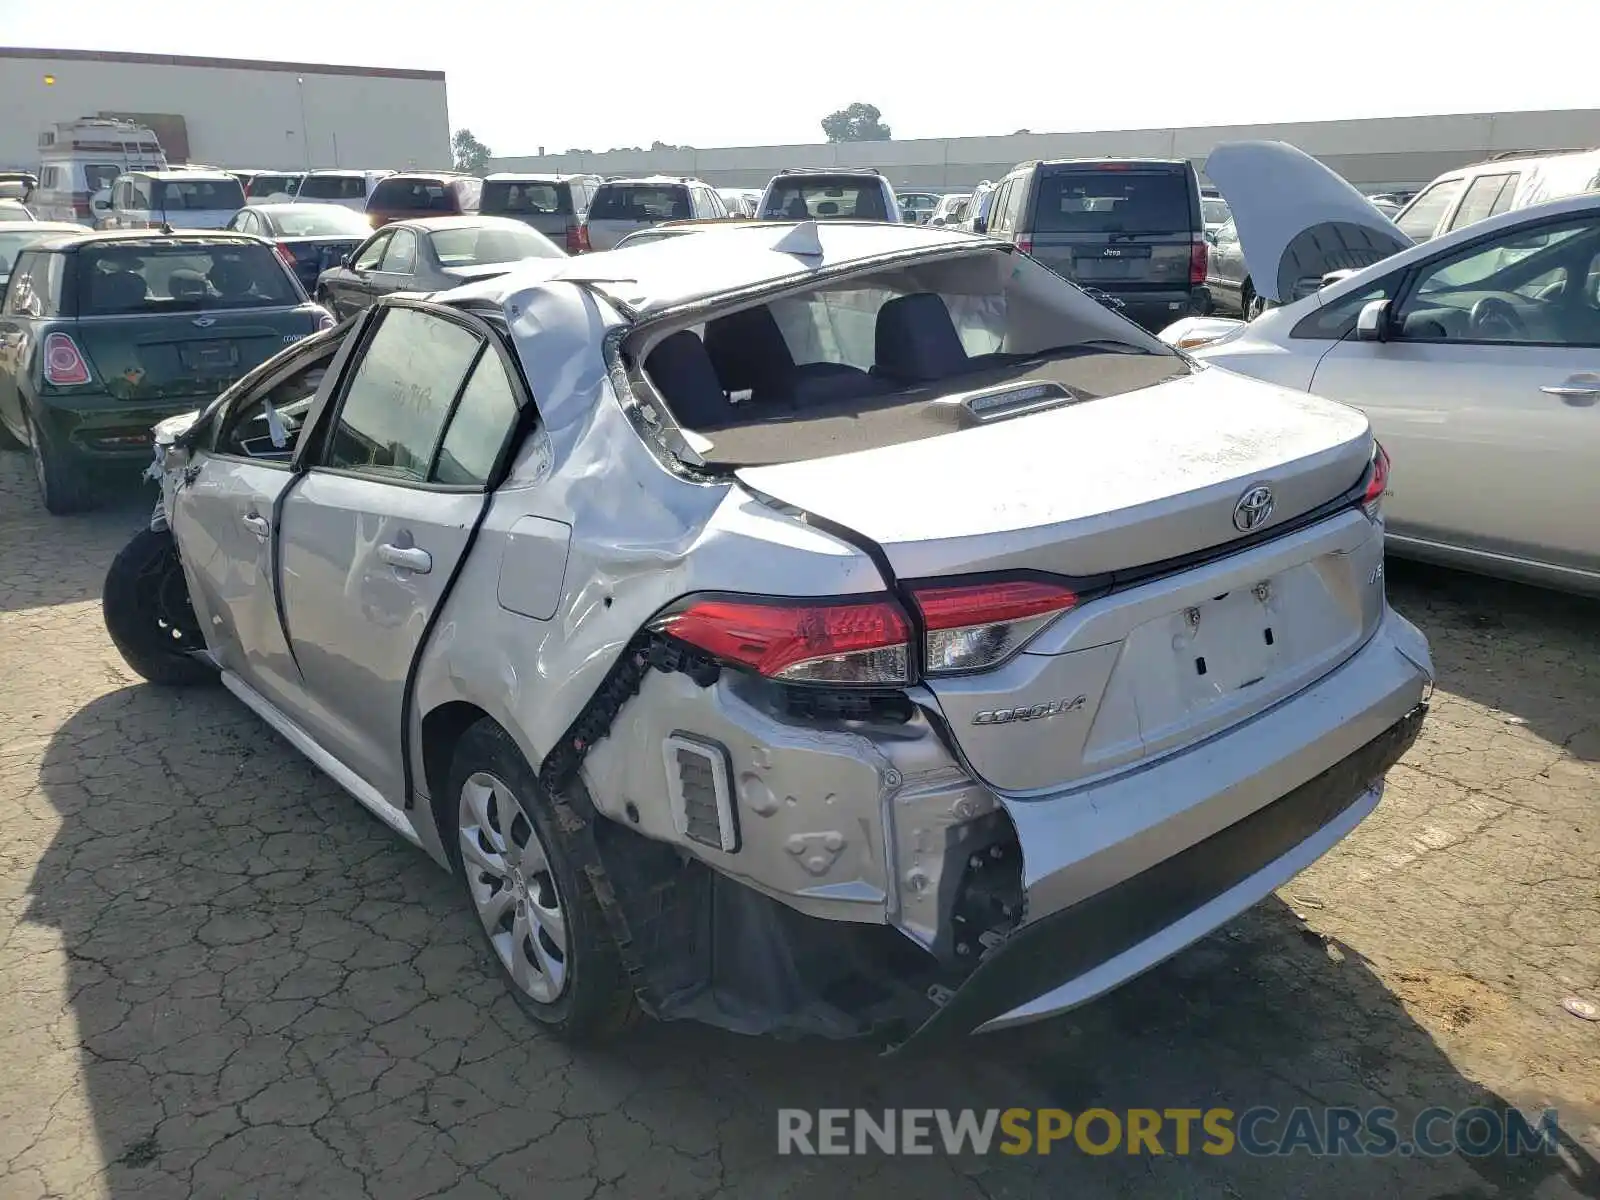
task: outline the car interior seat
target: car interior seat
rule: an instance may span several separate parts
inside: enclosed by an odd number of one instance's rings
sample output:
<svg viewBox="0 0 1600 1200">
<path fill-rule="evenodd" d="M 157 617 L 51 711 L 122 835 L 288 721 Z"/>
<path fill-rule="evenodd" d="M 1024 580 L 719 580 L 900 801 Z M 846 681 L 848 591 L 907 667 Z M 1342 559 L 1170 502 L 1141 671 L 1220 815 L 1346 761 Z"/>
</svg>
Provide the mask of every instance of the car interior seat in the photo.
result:
<svg viewBox="0 0 1600 1200">
<path fill-rule="evenodd" d="M 659 393 L 681 426 L 698 430 L 717 429 L 732 423 L 736 412 L 724 391 L 710 356 L 700 338 L 691 330 L 682 330 L 668 336 L 655 346 L 646 357 L 644 367 Z"/>
<path fill-rule="evenodd" d="M 1004 360 L 1000 355 L 970 356 L 965 349 L 944 300 L 935 293 L 922 292 L 898 297 L 885 303 L 879 311 L 875 326 L 874 375 L 902 384 L 926 383 L 970 371 Z"/>
<path fill-rule="evenodd" d="M 882 389 L 865 371 L 847 364 L 830 362 L 797 364 L 769 307 L 759 304 L 706 322 L 704 347 L 722 386 L 728 393 L 750 390 L 750 403 L 757 408 L 776 406 L 807 406 L 871 394 Z"/>
<path fill-rule="evenodd" d="M 112 272 L 93 275 L 90 289 L 92 306 L 97 309 L 125 309 L 142 305 L 148 296 L 144 278 L 136 272 L 129 270 L 120 270 Z"/>
</svg>

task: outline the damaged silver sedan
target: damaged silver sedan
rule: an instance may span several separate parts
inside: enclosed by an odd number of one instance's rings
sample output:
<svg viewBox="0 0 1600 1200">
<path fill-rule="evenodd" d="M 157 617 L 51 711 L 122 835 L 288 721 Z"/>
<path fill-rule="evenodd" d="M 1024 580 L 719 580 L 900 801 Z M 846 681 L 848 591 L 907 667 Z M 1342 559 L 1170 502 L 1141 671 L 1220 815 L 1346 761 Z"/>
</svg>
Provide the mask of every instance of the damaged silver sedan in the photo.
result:
<svg viewBox="0 0 1600 1200">
<path fill-rule="evenodd" d="M 573 1037 L 601 1037 L 640 1012 L 757 1033 L 875 1036 L 898 1046 L 1038 1019 L 1085 1002 L 1158 963 L 1281 885 L 1347 835 L 1379 802 L 1384 774 L 1417 736 L 1433 674 L 1425 639 L 1385 603 L 1381 508 L 1389 463 L 1360 412 L 1193 363 L 1008 245 L 951 231 L 877 224 L 755 223 L 574 260 L 533 261 L 502 277 L 431 297 L 397 297 L 278 356 L 198 413 L 157 428 L 161 505 L 107 575 L 104 608 L 110 632 L 134 669 L 163 684 L 217 679 L 390 826 L 456 873 L 508 984 L 530 1016 Z"/>
</svg>

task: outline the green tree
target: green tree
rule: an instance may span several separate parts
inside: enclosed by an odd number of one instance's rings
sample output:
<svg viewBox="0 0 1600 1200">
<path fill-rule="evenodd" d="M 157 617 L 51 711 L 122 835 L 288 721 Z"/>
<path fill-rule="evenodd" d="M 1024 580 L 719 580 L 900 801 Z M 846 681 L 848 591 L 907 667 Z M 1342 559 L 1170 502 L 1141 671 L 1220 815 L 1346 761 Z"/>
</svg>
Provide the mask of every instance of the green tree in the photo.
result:
<svg viewBox="0 0 1600 1200">
<path fill-rule="evenodd" d="M 843 109 L 836 111 L 821 120 L 821 126 L 830 143 L 891 140 L 891 128 L 882 122 L 880 110 L 874 105 L 862 102 L 856 102 Z"/>
<path fill-rule="evenodd" d="M 452 139 L 452 147 L 455 170 L 480 175 L 486 173 L 491 153 L 489 147 L 477 139 L 469 129 L 463 128 L 456 131 Z"/>
</svg>

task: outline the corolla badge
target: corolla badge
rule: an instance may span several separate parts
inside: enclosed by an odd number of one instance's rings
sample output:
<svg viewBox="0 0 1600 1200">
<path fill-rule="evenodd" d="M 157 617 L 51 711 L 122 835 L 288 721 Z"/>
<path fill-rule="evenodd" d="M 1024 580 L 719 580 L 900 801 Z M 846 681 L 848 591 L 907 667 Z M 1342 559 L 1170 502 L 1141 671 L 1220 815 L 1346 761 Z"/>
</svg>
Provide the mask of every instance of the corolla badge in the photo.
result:
<svg viewBox="0 0 1600 1200">
<path fill-rule="evenodd" d="M 1063 698 L 1043 703 L 991 710 L 980 711 L 972 719 L 972 725 L 994 725 L 1043 719 L 1081 710 L 1088 703 L 1085 694 L 1070 698 Z"/>
<path fill-rule="evenodd" d="M 1246 490 L 1237 501 L 1233 513 L 1233 523 L 1239 532 L 1250 532 L 1263 526 L 1270 518 L 1274 509 L 1275 499 L 1271 488 L 1265 484 L 1257 484 Z"/>
<path fill-rule="evenodd" d="M 208 328 L 216 323 L 216 319 L 212 317 L 202 316 L 193 319 L 192 324 L 197 327 L 202 328 Z"/>
</svg>

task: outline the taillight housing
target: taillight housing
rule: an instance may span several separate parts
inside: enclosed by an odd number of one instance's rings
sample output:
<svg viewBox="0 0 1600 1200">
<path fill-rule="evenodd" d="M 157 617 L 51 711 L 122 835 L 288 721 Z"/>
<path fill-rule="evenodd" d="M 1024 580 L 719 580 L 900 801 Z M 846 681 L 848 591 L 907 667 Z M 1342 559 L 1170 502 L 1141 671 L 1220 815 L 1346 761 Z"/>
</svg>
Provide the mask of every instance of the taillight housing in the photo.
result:
<svg viewBox="0 0 1600 1200">
<path fill-rule="evenodd" d="M 1191 246 L 1189 269 L 1189 281 L 1191 285 L 1199 285 L 1205 283 L 1208 271 L 1208 246 L 1201 235 Z"/>
<path fill-rule="evenodd" d="M 694 597 L 653 623 L 652 628 L 687 643 L 719 661 L 744 668 L 779 682 L 823 684 L 833 686 L 891 686 L 909 683 L 911 627 L 901 609 L 888 598 L 825 600 L 731 596 Z"/>
<path fill-rule="evenodd" d="M 1018 250 L 1030 256 L 1033 252 L 1033 240 L 1031 236 L 1025 234 L 1015 237 L 1014 243 Z"/>
<path fill-rule="evenodd" d="M 993 668 L 1011 657 L 1048 623 L 1079 604 L 1079 593 L 1064 583 L 1040 580 L 1011 580 L 974 583 L 940 584 L 913 587 L 910 593 L 924 629 L 923 671 L 931 677 Z"/>
<path fill-rule="evenodd" d="M 91 378 L 87 361 L 70 335 L 55 331 L 47 336 L 43 347 L 45 380 L 54 386 L 75 386 L 89 383 Z"/>
<path fill-rule="evenodd" d="M 320 332 L 333 329 L 337 324 L 336 318 L 326 309 L 320 306 L 314 306 L 317 310 L 316 321 L 317 331 Z"/>
<path fill-rule="evenodd" d="M 293 253 L 284 243 L 279 242 L 275 244 L 275 253 L 279 260 L 293 272 L 297 269 L 297 265 Z"/>
<path fill-rule="evenodd" d="M 585 253 L 591 250 L 588 232 L 586 224 L 576 223 L 566 226 L 566 249 L 571 254 Z"/>
<path fill-rule="evenodd" d="M 1382 514 L 1382 501 L 1387 488 L 1390 469 L 1390 457 L 1380 443 L 1374 442 L 1375 447 L 1369 471 L 1367 484 L 1361 504 L 1364 512 L 1371 520 L 1378 520 Z"/>
</svg>

